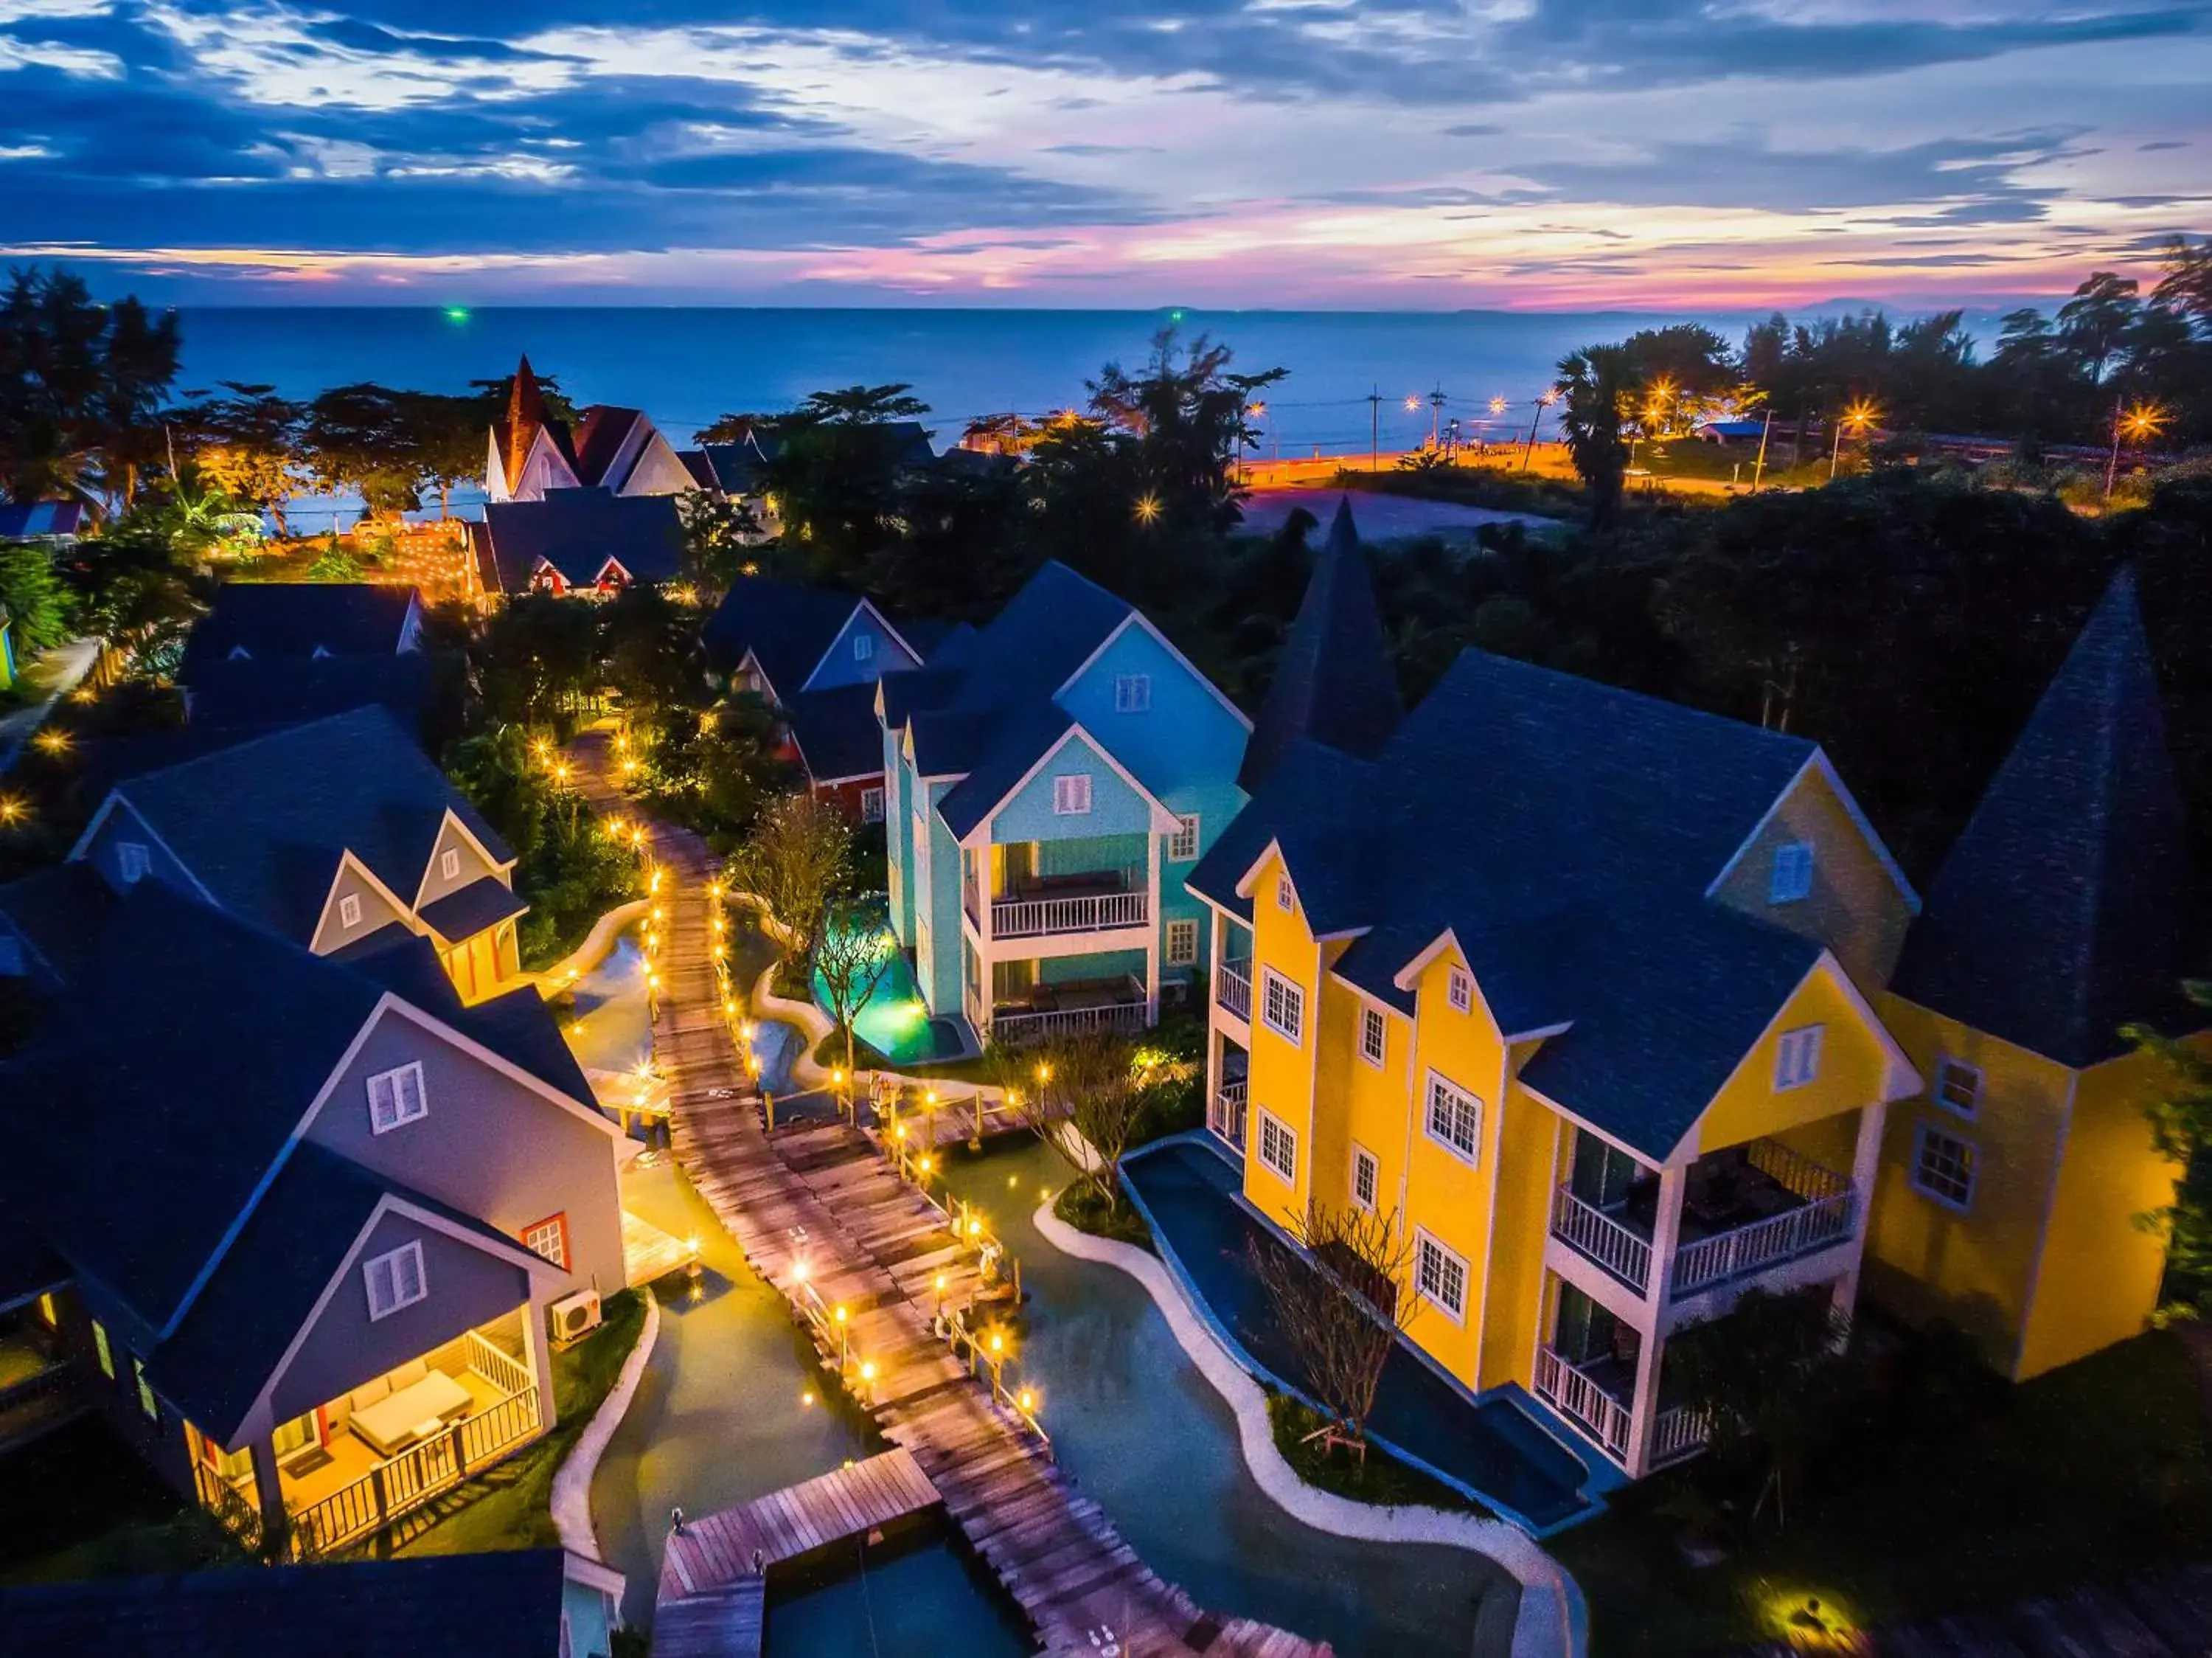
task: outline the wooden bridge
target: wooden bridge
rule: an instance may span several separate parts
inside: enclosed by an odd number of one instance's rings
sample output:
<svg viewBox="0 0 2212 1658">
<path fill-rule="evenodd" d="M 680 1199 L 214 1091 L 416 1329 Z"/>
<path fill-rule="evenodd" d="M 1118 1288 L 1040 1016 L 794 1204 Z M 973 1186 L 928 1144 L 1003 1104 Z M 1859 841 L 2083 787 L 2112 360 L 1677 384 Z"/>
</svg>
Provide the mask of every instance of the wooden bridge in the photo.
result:
<svg viewBox="0 0 2212 1658">
<path fill-rule="evenodd" d="M 1268 1625 L 1211 1614 L 1146 1567 L 1096 1503 L 1071 1488 L 1022 1414 L 994 1397 L 934 1333 L 939 1308 L 965 1306 L 981 1286 L 975 1268 L 929 1203 L 901 1179 L 860 1131 L 838 1123 L 768 1136 L 740 1093 L 739 1068 L 723 1016 L 706 886 L 713 873 L 704 844 L 686 831 L 652 827 L 668 923 L 660 949 L 655 1055 L 670 1086 L 673 1148 L 687 1173 L 755 1268 L 804 1314 L 825 1305 L 837 1310 L 836 1367 L 893 1444 L 904 1449 L 942 1499 L 945 1510 L 1030 1619 L 1047 1654 L 1130 1658 L 1326 1658 L 1328 1648 Z M 738 1649 L 690 1644 L 741 1624 L 743 1604 L 726 1584 L 703 1578 L 699 1591 L 664 1600 L 655 1651 L 732 1654 Z M 577 753 L 589 787 L 609 795 L 603 748 L 586 741 Z"/>
</svg>

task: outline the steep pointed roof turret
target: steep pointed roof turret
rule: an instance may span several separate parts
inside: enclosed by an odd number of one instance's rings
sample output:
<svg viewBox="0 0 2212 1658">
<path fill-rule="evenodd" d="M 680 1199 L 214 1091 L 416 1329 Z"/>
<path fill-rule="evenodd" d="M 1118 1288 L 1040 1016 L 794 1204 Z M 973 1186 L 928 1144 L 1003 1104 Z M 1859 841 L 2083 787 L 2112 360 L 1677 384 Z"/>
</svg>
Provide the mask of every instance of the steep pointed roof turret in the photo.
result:
<svg viewBox="0 0 2212 1658">
<path fill-rule="evenodd" d="M 1328 537 L 1317 555 L 1305 594 L 1285 643 L 1274 677 L 1249 738 L 1239 783 L 1252 792 L 1296 741 L 1312 741 L 1354 757 L 1371 758 L 1394 731 L 1403 712 L 1367 565 L 1347 497 L 1341 497 Z"/>
<path fill-rule="evenodd" d="M 1910 936 L 1892 986 L 1898 994 L 1975 1028 L 2078 1069 L 2125 1051 L 2118 1027 L 2132 1020 L 2159 1020 L 2176 1011 L 2195 905 L 2181 812 L 2132 570 L 2123 570 L 2103 597 L 1936 875 Z"/>
</svg>

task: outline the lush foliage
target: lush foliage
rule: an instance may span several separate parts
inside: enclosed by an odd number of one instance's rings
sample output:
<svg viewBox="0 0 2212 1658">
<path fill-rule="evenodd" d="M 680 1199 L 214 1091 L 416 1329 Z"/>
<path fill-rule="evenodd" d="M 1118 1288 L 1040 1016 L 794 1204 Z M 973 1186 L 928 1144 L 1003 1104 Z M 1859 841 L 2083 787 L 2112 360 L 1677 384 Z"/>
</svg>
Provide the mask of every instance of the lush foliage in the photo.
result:
<svg viewBox="0 0 2212 1658">
<path fill-rule="evenodd" d="M 787 960 L 801 967 L 812 960 L 830 904 L 846 893 L 849 881 L 850 828 L 836 807 L 808 792 L 789 795 L 762 812 L 749 836 L 732 852 L 723 871 L 732 889 L 757 896 L 787 935 Z"/>
<path fill-rule="evenodd" d="M 21 658 L 61 643 L 71 637 L 70 594 L 56 572 L 46 549 L 37 545 L 15 544 L 0 546 L 0 607 L 8 613 L 14 647 Z"/>
<path fill-rule="evenodd" d="M 1032 1047 L 1013 1048 L 994 1043 L 984 1054 L 988 1069 L 1024 1124 L 1066 1159 L 1075 1176 L 1073 1204 L 1095 1207 L 1111 1222 L 1122 1206 L 1120 1167 L 1128 1150 L 1144 1137 L 1145 1125 L 1188 1087 L 1199 1068 L 1193 1060 L 1148 1041 L 1137 1041 L 1119 1032 L 1100 1030 L 1067 1034 Z M 1063 1131 L 1072 1127 L 1081 1143 L 1072 1143 Z"/>
<path fill-rule="evenodd" d="M 2140 1050 L 2160 1059 L 2168 1073 L 2168 1085 L 2150 1107 L 2154 1145 L 2182 1169 L 2171 1202 L 2138 1219 L 2164 1236 L 2167 1253 L 2163 1301 L 2168 1315 L 2197 1319 L 2212 1318 L 2212 1063 L 2201 1051 L 2148 1026 L 2136 1025 L 2127 1033 Z M 2199 1023 L 2212 1022 L 2212 982 L 2191 981 L 2184 988 Z"/>
<path fill-rule="evenodd" d="M 155 317 L 134 297 L 107 306 L 94 302 L 82 279 L 70 272 L 33 267 L 14 271 L 0 301 L 0 496 L 16 501 L 77 496 L 118 509 L 134 499 L 141 473 L 157 464 L 164 450 L 159 413 L 177 373 L 179 337 L 174 314 Z"/>
</svg>

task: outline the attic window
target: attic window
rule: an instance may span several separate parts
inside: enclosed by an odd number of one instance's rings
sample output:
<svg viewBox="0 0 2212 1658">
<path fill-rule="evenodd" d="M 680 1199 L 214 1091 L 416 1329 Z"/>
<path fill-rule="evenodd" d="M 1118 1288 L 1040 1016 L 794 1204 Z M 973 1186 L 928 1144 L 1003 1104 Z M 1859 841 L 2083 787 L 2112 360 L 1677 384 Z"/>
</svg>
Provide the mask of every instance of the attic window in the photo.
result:
<svg viewBox="0 0 2212 1658">
<path fill-rule="evenodd" d="M 149 865 L 148 847 L 143 843 L 123 841 L 118 843 L 116 849 L 118 875 L 125 885 L 133 885 L 147 875 Z"/>
<path fill-rule="evenodd" d="M 1054 814 L 1061 815 L 1085 815 L 1091 811 L 1091 777 L 1086 773 L 1057 775 L 1053 781 L 1053 801 Z"/>
<path fill-rule="evenodd" d="M 440 863 L 441 877 L 449 881 L 457 878 L 460 869 L 460 855 L 458 850 L 449 848 L 441 853 Z"/>
<path fill-rule="evenodd" d="M 1940 1104 L 1960 1115 L 1971 1118 L 1976 1114 L 1983 1089 L 1983 1075 L 1978 1068 L 1960 1060 L 1945 1058 L 1939 1062 L 1933 1095 Z"/>
<path fill-rule="evenodd" d="M 1810 844 L 1800 842 L 1781 845 L 1775 850 L 1770 876 L 1769 902 L 1778 905 L 1799 901 L 1808 897 L 1811 890 L 1814 852 Z"/>
<path fill-rule="evenodd" d="M 421 1243 L 410 1241 L 398 1248 L 368 1259 L 363 1268 L 370 1319 L 376 1321 L 426 1298 L 428 1285 Z"/>
<path fill-rule="evenodd" d="M 1148 712 L 1152 706 L 1152 679 L 1148 674 L 1117 675 L 1115 680 L 1114 701 L 1115 712 L 1123 714 Z"/>
<path fill-rule="evenodd" d="M 349 928 L 358 925 L 362 912 L 359 894 L 347 893 L 341 896 L 338 906 L 338 917 L 343 927 Z"/>
<path fill-rule="evenodd" d="M 1448 981 L 1448 1000 L 1453 1011 L 1464 1014 L 1471 1011 L 1473 988 L 1471 978 L 1464 970 L 1454 966 L 1449 972 Z"/>
<path fill-rule="evenodd" d="M 372 1133 L 380 1135 L 428 1115 L 422 1064 L 416 1062 L 372 1076 L 367 1085 Z"/>
<path fill-rule="evenodd" d="M 1280 875 L 1276 885 L 1276 899 L 1279 908 L 1286 912 L 1293 911 L 1295 906 L 1294 891 L 1288 875 Z"/>
<path fill-rule="evenodd" d="M 1783 1033 L 1777 1044 L 1774 1088 L 1777 1092 L 1789 1090 L 1813 1082 L 1819 1074 L 1824 1026 L 1813 1025 Z"/>
<path fill-rule="evenodd" d="M 852 643 L 853 657 L 857 661 L 865 662 L 872 660 L 874 654 L 875 640 L 872 635 L 866 632 L 860 632 L 854 635 Z"/>
</svg>

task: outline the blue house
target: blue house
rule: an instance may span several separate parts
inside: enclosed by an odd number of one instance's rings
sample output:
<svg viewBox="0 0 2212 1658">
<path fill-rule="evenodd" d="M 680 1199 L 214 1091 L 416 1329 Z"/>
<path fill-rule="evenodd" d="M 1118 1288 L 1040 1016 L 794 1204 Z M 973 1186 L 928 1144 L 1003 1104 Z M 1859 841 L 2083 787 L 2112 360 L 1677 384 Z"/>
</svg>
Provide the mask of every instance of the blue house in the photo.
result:
<svg viewBox="0 0 2212 1658">
<path fill-rule="evenodd" d="M 987 627 L 948 637 L 922 669 L 883 679 L 876 704 L 883 730 L 890 911 L 896 936 L 912 953 L 921 998 L 932 1016 L 962 1022 L 976 1039 L 1022 1042 L 1089 1028 L 1139 1028 L 1154 1022 L 1162 1003 L 1193 998 L 1209 945 L 1206 909 L 1182 889 L 1190 869 L 1245 802 L 1237 781 L 1252 724 L 1140 612 L 1066 567 L 1048 564 Z"/>
</svg>

